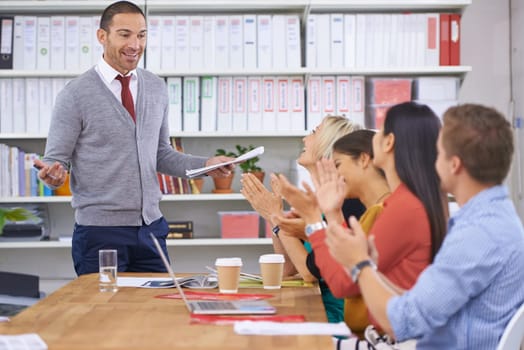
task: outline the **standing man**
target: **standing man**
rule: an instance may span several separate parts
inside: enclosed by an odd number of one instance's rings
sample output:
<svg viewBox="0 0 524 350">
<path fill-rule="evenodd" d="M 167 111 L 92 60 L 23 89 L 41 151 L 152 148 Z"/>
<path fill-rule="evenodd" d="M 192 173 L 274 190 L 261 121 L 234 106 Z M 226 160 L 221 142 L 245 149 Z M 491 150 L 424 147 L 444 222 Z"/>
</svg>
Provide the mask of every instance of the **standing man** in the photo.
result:
<svg viewBox="0 0 524 350">
<path fill-rule="evenodd" d="M 503 116 L 493 109 L 477 105 L 467 104 L 448 109 L 444 115 L 443 124 L 437 143 L 438 155 L 436 166 L 443 189 L 453 195 L 461 208 L 449 221 L 447 235 L 433 262 L 420 276 L 413 288 L 403 293 L 396 292 L 385 283 L 374 269 L 368 251 L 368 242 L 359 224 L 353 217 L 350 221 L 352 230 L 330 223 L 327 241 L 333 256 L 345 266 L 359 286 L 366 303 L 373 316 L 386 332 L 398 341 L 417 338 L 417 349 L 495 349 L 507 324 L 524 300 L 524 232 L 522 224 L 508 195 L 508 190 L 502 183 L 509 170 L 514 148 L 511 127 Z"/>
<path fill-rule="evenodd" d="M 163 80 L 151 73 L 136 67 L 145 49 L 147 32 L 145 15 L 139 7 L 129 1 L 118 1 L 108 6 L 103 12 L 97 32 L 97 37 L 104 49 L 104 53 L 98 64 L 69 83 L 57 97 L 54 109 L 43 161 L 35 160 L 35 166 L 40 168 L 39 176 L 49 187 L 59 187 L 64 183 L 68 169 L 71 177 L 72 205 L 75 210 L 75 225 L 73 234 L 72 253 L 75 269 L 79 275 L 98 271 L 98 249 L 118 249 L 118 271 L 166 271 L 164 266 L 149 236 L 150 231 L 160 240 L 166 253 L 165 237 L 168 231 L 168 226 L 159 209 L 161 195 L 157 178 L 157 172 L 180 177 L 185 176 L 185 170 L 215 164 L 232 159 L 225 157 L 204 158 L 178 153 L 170 146 L 168 126 L 168 99 L 166 86 Z M 224 176 L 232 170 L 228 167 L 222 167 L 210 172 L 210 176 Z"/>
</svg>

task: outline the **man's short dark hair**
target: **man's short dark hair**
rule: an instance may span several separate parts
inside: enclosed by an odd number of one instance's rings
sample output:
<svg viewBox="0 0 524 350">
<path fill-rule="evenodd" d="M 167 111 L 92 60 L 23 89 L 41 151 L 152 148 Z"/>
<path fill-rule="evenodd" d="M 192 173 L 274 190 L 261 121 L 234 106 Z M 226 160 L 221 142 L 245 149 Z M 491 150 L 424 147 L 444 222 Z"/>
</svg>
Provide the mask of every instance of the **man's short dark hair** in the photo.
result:
<svg viewBox="0 0 524 350">
<path fill-rule="evenodd" d="M 102 14 L 100 22 L 100 29 L 104 29 L 107 32 L 109 32 L 109 27 L 111 23 L 114 16 L 118 14 L 125 13 L 136 13 L 140 14 L 145 18 L 143 11 L 135 4 L 131 2 L 127 1 L 119 1 L 110 5 L 106 8 Z"/>
<path fill-rule="evenodd" d="M 443 119 L 444 123 L 442 131 L 442 144 L 447 156 L 455 156 L 459 157 L 470 176 L 481 183 L 494 184 L 501 184 L 507 175 L 509 171 L 514 150 L 513 139 L 513 134 L 510 123 L 505 119 L 503 115 L 494 109 L 476 104 L 465 104 L 449 108 L 445 113 Z"/>
</svg>

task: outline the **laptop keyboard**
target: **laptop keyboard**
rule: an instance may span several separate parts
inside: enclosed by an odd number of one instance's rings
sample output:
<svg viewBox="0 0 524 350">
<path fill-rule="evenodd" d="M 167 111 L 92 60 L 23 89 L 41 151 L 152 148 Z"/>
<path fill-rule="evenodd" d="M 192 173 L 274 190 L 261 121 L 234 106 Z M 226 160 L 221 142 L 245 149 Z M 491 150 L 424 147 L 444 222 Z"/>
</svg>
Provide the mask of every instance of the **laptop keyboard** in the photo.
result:
<svg viewBox="0 0 524 350">
<path fill-rule="evenodd" d="M 233 303 L 229 302 L 219 301 L 211 301 L 213 302 L 207 301 L 197 301 L 196 303 L 201 310 L 232 310 L 236 309 Z"/>
</svg>

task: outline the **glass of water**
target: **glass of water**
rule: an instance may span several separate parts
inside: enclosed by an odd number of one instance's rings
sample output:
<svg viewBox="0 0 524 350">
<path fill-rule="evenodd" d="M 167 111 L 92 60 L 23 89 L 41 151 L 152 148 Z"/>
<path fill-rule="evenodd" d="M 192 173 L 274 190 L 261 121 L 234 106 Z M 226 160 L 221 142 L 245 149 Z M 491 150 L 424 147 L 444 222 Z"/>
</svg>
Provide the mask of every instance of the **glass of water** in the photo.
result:
<svg viewBox="0 0 524 350">
<path fill-rule="evenodd" d="M 99 288 L 100 292 L 115 292 L 118 290 L 117 283 L 117 250 L 99 250 Z"/>
</svg>

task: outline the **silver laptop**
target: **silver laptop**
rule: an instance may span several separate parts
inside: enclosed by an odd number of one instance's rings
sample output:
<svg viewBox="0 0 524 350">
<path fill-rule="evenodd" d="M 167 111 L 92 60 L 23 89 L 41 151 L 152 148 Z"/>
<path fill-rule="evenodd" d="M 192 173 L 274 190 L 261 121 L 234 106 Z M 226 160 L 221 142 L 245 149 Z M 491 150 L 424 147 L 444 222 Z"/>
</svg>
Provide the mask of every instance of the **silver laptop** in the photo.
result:
<svg viewBox="0 0 524 350">
<path fill-rule="evenodd" d="M 183 290 L 178 282 L 174 273 L 158 241 L 154 235 L 150 233 L 152 239 L 167 270 L 190 313 L 199 314 L 276 314 L 276 308 L 265 301 L 261 300 L 244 301 L 240 300 L 236 301 L 189 301 L 186 297 Z"/>
</svg>

